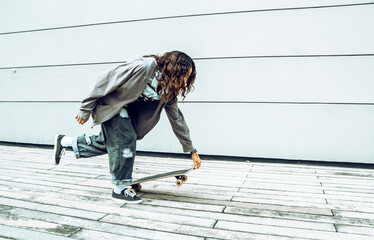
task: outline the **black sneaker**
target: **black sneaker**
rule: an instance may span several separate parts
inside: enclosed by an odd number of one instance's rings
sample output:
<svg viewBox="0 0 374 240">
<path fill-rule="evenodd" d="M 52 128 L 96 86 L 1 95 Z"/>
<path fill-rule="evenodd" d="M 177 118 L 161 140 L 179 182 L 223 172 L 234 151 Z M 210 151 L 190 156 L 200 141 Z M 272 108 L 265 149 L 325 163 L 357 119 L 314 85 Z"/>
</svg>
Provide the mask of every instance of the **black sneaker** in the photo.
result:
<svg viewBox="0 0 374 240">
<path fill-rule="evenodd" d="M 120 194 L 118 194 L 113 191 L 112 193 L 112 197 L 115 199 L 119 199 L 125 201 L 123 202 L 137 204 L 142 202 L 142 200 L 140 197 L 136 196 L 136 192 L 134 190 L 125 188 L 127 189 L 122 190 Z"/>
<path fill-rule="evenodd" d="M 53 154 L 53 158 L 55 162 L 56 165 L 58 165 L 62 156 L 65 152 L 65 148 L 63 148 L 61 144 L 61 139 L 66 135 L 56 135 L 55 138 Z"/>
</svg>

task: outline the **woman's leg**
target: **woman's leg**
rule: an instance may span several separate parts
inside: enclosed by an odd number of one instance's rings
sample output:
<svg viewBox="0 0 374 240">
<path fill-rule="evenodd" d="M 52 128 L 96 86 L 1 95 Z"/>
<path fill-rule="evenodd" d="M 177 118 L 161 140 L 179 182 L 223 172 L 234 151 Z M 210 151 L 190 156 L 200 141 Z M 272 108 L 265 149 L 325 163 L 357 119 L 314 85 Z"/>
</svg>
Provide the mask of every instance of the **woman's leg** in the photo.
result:
<svg viewBox="0 0 374 240">
<path fill-rule="evenodd" d="M 104 138 L 102 131 L 101 131 L 99 135 L 95 135 L 89 136 L 84 135 L 74 138 L 73 137 L 72 147 L 75 155 L 77 159 L 80 158 L 85 158 L 106 154 L 107 150 L 105 145 Z"/>
<path fill-rule="evenodd" d="M 121 114 L 122 112 L 103 124 L 102 123 L 102 128 L 109 159 L 109 166 L 112 177 L 112 183 L 114 184 L 114 188 L 112 194 L 113 199 L 118 199 L 130 203 L 138 203 L 143 202 L 141 198 L 137 196 L 135 192 L 125 186 L 132 182 L 132 174 L 136 151 L 136 138 L 137 136 L 130 119 L 127 114 Z"/>
<path fill-rule="evenodd" d="M 84 135 L 77 137 L 68 137 L 64 135 L 60 134 L 55 136 L 55 141 L 54 145 L 53 156 L 55 164 L 59 164 L 62 156 L 64 153 L 65 149 L 70 147 L 73 148 L 74 153 L 77 159 L 83 157 L 81 158 L 86 158 L 101 155 L 107 153 L 102 132 L 98 135 L 88 136 Z"/>
<path fill-rule="evenodd" d="M 134 162 L 136 153 L 136 134 L 131 123 L 131 119 L 127 116 L 123 117 L 118 113 L 116 116 L 102 124 L 102 131 L 109 160 L 109 166 L 110 172 L 112 176 L 112 183 L 116 185 L 123 185 L 131 183 L 132 179 L 132 175 Z"/>
</svg>

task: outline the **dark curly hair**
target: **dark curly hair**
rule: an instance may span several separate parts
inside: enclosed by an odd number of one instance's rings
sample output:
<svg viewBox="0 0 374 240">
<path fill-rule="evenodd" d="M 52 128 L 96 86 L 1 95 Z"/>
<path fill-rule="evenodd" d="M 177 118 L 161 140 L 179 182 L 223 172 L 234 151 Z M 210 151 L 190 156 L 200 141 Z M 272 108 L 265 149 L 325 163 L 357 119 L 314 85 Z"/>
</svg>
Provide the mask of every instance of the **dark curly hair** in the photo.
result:
<svg viewBox="0 0 374 240">
<path fill-rule="evenodd" d="M 149 55 L 157 60 L 157 65 L 156 69 L 160 71 L 161 75 L 158 80 L 157 92 L 161 95 L 162 101 L 166 102 L 170 100 L 177 101 L 177 97 L 179 94 L 185 99 L 187 93 L 194 89 L 193 84 L 195 80 L 196 76 L 196 71 L 195 64 L 191 57 L 184 53 L 180 51 L 165 52 L 162 56 L 153 55 Z M 191 73 L 188 78 L 186 82 L 184 80 L 188 75 L 191 70 Z"/>
</svg>

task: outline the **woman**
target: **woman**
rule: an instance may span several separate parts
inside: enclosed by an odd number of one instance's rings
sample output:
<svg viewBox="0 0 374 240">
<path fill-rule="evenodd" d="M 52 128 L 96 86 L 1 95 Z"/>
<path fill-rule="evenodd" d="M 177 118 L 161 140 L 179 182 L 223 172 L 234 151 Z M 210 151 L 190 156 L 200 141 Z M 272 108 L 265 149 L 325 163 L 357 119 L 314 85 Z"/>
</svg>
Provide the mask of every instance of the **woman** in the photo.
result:
<svg viewBox="0 0 374 240">
<path fill-rule="evenodd" d="M 126 62 L 107 71 L 98 79 L 94 87 L 86 98 L 82 101 L 80 110 L 76 118 L 79 124 L 85 124 L 91 115 L 93 120 L 93 125 L 101 124 L 101 131 L 99 135 L 73 137 L 68 137 L 61 134 L 56 135 L 53 156 L 55 163 L 59 164 L 63 150 L 67 147 L 72 147 L 76 158 L 85 158 L 108 153 L 110 171 L 114 188 L 111 196 L 115 199 L 121 199 L 128 203 L 139 203 L 143 200 L 126 186 L 132 182 L 132 175 L 136 149 L 136 141 L 141 139 L 159 122 L 161 111 L 165 110 L 174 132 L 183 147 L 184 152 L 190 152 L 194 165 L 194 169 L 200 168 L 201 160 L 192 144 L 188 127 L 177 104 L 177 96 L 181 95 L 184 99 L 193 86 L 196 75 L 195 65 L 192 59 L 185 53 L 178 51 L 166 52 L 163 56 L 149 55 L 133 61 Z"/>
</svg>

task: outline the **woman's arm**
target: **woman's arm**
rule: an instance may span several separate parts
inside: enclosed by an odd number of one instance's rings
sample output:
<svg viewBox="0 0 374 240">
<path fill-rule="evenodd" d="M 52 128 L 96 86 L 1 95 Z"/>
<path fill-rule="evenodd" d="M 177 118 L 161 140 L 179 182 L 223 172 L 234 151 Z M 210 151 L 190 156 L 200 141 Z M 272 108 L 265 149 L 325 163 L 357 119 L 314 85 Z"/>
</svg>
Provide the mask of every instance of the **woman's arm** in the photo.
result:
<svg viewBox="0 0 374 240">
<path fill-rule="evenodd" d="M 197 152 L 193 152 L 195 149 L 192 144 L 192 141 L 190 137 L 190 132 L 182 113 L 178 107 L 178 106 L 177 102 L 169 102 L 165 105 L 165 109 L 173 130 L 176 136 L 179 140 L 183 148 L 184 153 L 185 152 L 191 152 L 191 156 L 194 163 L 194 169 L 195 169 L 199 168 L 201 164 L 201 160 Z"/>
<path fill-rule="evenodd" d="M 105 72 L 99 77 L 94 86 L 86 98 L 82 101 L 81 105 L 80 110 L 76 118 L 78 122 L 82 124 L 80 119 L 87 120 L 89 119 L 91 113 L 95 107 L 98 99 L 107 95 L 116 90 L 120 86 L 133 76 L 139 74 L 143 74 L 146 72 L 146 68 L 144 62 L 140 60 L 136 61 L 128 62 L 110 69 Z"/>
</svg>

